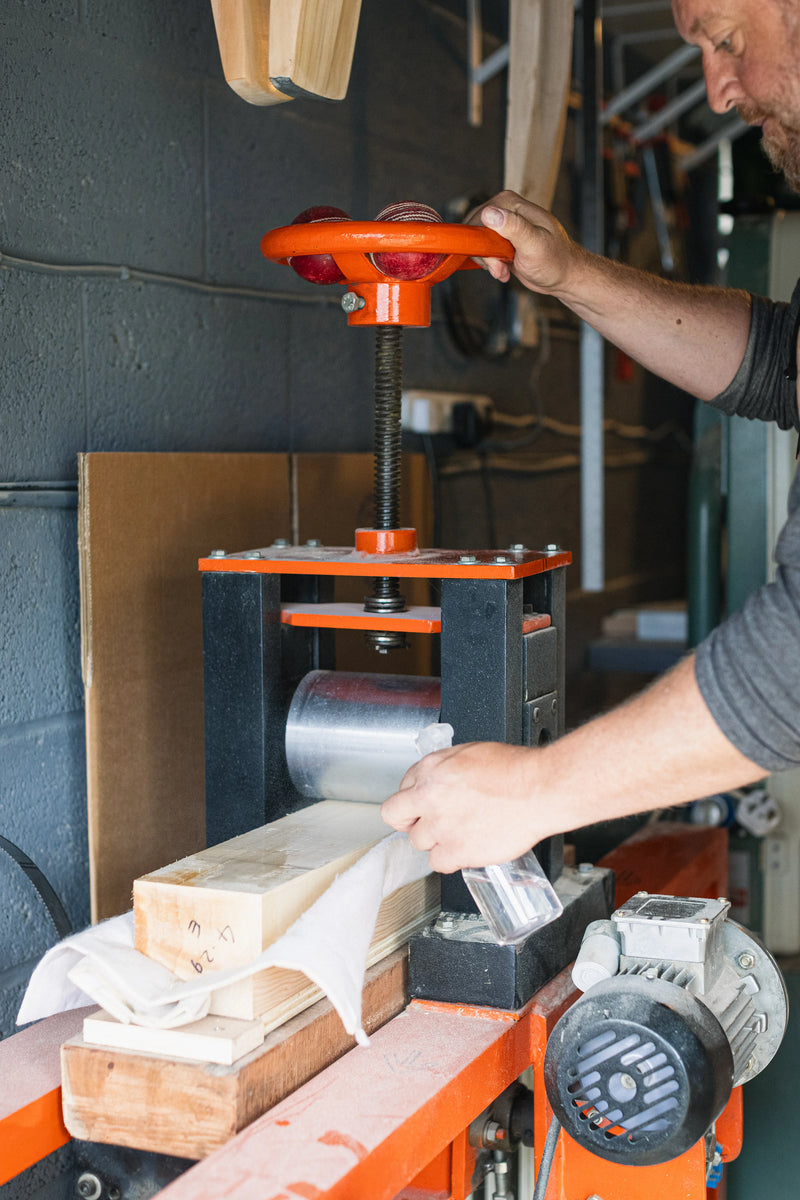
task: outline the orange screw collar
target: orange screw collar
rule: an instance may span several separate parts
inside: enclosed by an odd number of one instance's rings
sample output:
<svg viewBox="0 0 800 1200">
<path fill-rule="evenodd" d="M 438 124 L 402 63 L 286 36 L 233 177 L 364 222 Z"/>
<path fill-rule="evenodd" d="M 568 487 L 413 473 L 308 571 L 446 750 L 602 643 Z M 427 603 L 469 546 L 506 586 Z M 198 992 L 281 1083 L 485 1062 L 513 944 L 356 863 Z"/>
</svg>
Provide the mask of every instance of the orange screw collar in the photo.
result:
<svg viewBox="0 0 800 1200">
<path fill-rule="evenodd" d="M 356 297 L 344 305 L 350 325 L 395 325 L 428 326 L 430 322 L 430 289 L 433 284 L 446 278 L 457 269 L 471 269 L 477 266 L 473 259 L 491 256 L 507 261 L 513 261 L 514 249 L 508 240 L 483 226 L 411 221 L 384 222 L 372 221 L 320 222 L 283 226 L 266 233 L 261 241 L 262 254 L 273 261 L 286 263 L 290 257 L 300 255 L 331 254 L 348 283 L 348 296 Z M 381 272 L 370 259 L 370 254 L 388 252 L 428 252 L 445 255 L 444 259 L 429 275 L 417 280 L 395 280 Z"/>
</svg>

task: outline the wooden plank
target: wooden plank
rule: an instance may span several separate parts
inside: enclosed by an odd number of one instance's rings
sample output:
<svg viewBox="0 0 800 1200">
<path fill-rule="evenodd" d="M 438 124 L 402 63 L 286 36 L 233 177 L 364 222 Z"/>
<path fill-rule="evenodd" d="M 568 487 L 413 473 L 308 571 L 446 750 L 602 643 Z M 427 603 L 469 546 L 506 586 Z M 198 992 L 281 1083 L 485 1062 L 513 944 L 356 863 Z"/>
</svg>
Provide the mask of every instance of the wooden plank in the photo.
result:
<svg viewBox="0 0 800 1200">
<path fill-rule="evenodd" d="M 556 4 L 551 0 L 510 0 L 509 45 L 510 49 L 504 180 L 505 187 L 546 208 L 552 204 L 560 165 L 568 104 L 572 53 L 573 4 L 566 0 Z"/>
<path fill-rule="evenodd" d="M 211 0 L 215 26 L 224 76 L 228 84 L 242 99 L 254 105 L 266 106 L 285 102 L 293 98 L 274 87 L 269 78 L 269 40 L 270 0 Z"/>
<path fill-rule="evenodd" d="M 84 1019 L 83 1038 L 85 1044 L 163 1054 L 169 1057 L 230 1065 L 261 1045 L 264 1039 L 264 1027 L 260 1020 L 245 1021 L 217 1016 L 209 1016 L 174 1029 L 163 1029 L 120 1022 L 104 1011 L 100 1010 Z"/>
<path fill-rule="evenodd" d="M 94 921 L 130 909 L 132 880 L 171 859 L 179 858 L 205 845 L 201 582 L 196 562 L 213 548 L 235 549 L 266 544 L 289 529 L 288 456 L 276 454 L 91 453 L 79 457 L 79 530 L 82 660 L 85 687 L 91 902 Z"/>
<path fill-rule="evenodd" d="M 267 1036 L 263 1046 L 230 1067 L 183 1061 L 162 1056 L 88 1046 L 79 1035 L 62 1047 L 64 1123 L 75 1138 L 121 1145 L 194 1159 L 203 1158 L 356 1045 L 327 998 Z M 407 1002 L 407 949 L 398 950 L 367 972 L 363 995 L 364 1028 L 371 1034 L 404 1009 Z"/>
<path fill-rule="evenodd" d="M 331 100 L 342 100 L 347 92 L 362 0 L 271 0 L 269 18 L 269 75 L 272 86 L 290 96 L 315 96 Z"/>
</svg>

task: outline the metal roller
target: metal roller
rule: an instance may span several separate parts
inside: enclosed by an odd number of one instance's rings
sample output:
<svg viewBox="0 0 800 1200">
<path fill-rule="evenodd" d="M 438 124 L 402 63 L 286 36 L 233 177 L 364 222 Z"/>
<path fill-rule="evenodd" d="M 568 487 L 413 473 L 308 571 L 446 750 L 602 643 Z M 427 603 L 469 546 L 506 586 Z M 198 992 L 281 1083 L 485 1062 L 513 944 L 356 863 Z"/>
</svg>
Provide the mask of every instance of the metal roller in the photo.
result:
<svg viewBox="0 0 800 1200">
<path fill-rule="evenodd" d="M 440 719 L 440 682 L 437 678 L 314 670 L 306 675 L 300 682 L 289 709 L 285 741 L 288 768 L 293 783 L 303 797 L 380 803 L 397 789 L 407 768 L 419 758 L 414 739 L 424 727 Z"/>
</svg>

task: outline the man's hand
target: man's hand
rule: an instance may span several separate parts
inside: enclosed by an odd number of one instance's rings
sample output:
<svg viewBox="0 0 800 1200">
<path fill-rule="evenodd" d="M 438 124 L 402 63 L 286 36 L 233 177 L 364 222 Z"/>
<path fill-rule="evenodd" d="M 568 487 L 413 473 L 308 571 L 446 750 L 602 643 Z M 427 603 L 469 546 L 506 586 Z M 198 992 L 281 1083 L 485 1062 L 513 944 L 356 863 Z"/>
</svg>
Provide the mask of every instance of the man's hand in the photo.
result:
<svg viewBox="0 0 800 1200">
<path fill-rule="evenodd" d="M 433 870 L 449 873 L 467 866 L 482 866 L 518 857 L 543 837 L 555 831 L 536 819 L 536 806 L 531 794 L 532 765 L 536 750 L 496 743 L 469 743 L 431 753 L 407 770 L 399 791 L 385 802 L 381 811 L 385 822 L 408 834 L 415 848 L 429 851 L 429 861 Z"/>
<path fill-rule="evenodd" d="M 544 293 L 557 292 L 566 285 L 571 265 L 586 256 L 583 249 L 571 240 L 559 222 L 544 209 L 524 199 L 514 192 L 504 191 L 475 211 L 469 216 L 470 223 L 481 223 L 499 233 L 513 244 L 516 253 L 512 264 L 491 257 L 481 260 L 489 272 L 500 281 L 507 282 L 512 273 L 529 289 Z"/>
</svg>

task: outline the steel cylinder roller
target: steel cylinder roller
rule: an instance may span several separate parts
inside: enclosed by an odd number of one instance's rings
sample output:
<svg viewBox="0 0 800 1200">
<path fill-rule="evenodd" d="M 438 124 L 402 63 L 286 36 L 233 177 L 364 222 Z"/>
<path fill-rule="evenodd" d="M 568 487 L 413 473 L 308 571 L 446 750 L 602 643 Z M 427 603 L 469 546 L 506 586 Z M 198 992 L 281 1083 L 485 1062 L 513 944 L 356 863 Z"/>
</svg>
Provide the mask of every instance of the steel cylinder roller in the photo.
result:
<svg viewBox="0 0 800 1200">
<path fill-rule="evenodd" d="M 414 740 L 422 729 L 440 719 L 440 682 L 438 678 L 316 670 L 302 678 L 290 706 L 286 728 L 286 757 L 292 782 L 303 797 L 380 803 L 397 789 L 407 769 L 419 756 Z"/>
</svg>

